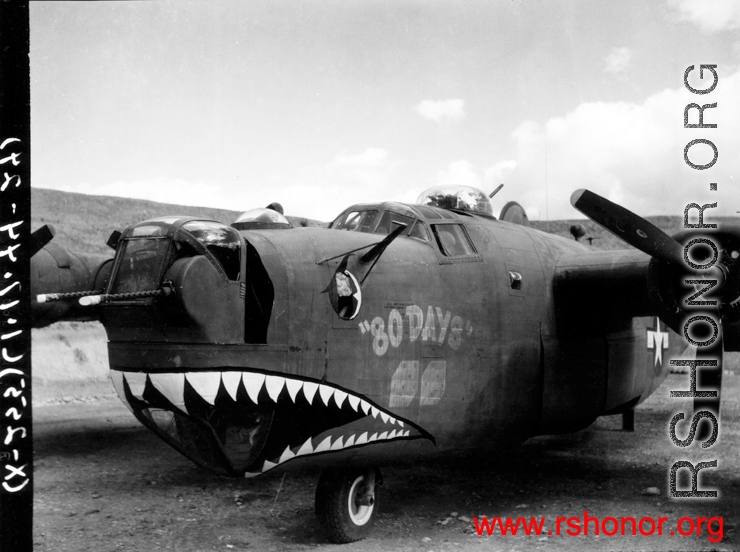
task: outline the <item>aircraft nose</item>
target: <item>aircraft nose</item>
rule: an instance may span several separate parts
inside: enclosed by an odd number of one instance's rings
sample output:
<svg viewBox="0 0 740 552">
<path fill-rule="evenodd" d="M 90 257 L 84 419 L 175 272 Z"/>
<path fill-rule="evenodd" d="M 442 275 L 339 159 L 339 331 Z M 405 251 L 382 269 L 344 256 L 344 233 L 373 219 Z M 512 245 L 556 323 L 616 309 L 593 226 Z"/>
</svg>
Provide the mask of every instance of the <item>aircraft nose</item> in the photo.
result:
<svg viewBox="0 0 740 552">
<path fill-rule="evenodd" d="M 210 261 L 204 256 L 194 257 L 175 267 L 166 276 L 171 276 L 175 293 L 185 315 L 199 330 L 205 340 L 218 343 L 243 342 L 244 312 L 244 299 L 240 297 L 240 287 L 237 282 L 231 283 L 225 280 Z"/>
<path fill-rule="evenodd" d="M 431 437 L 412 422 L 401 419 L 363 397 L 329 383 L 253 369 L 236 370 L 171 372 L 153 372 L 147 373 L 112 370 L 111 375 L 117 392 L 140 421 L 172 446 L 200 465 L 218 474 L 228 476 L 251 476 L 258 475 L 295 458 L 340 451 L 370 444 Z"/>
<path fill-rule="evenodd" d="M 216 222 L 185 219 L 167 218 L 141 222 L 125 230 L 118 243 L 115 264 L 106 293 L 99 298 L 104 305 L 103 322 L 108 331 L 111 342 L 163 342 L 234 344 L 245 343 L 245 311 L 249 306 L 245 300 L 244 251 L 246 243 L 236 230 Z"/>
</svg>

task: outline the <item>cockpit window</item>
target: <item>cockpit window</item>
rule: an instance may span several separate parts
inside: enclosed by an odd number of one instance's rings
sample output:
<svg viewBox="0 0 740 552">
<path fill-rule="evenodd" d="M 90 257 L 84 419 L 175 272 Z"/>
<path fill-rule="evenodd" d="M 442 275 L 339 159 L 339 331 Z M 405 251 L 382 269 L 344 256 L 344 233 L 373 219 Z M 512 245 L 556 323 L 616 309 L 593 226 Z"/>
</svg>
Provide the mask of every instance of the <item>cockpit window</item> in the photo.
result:
<svg viewBox="0 0 740 552">
<path fill-rule="evenodd" d="M 416 238 L 425 241 L 429 241 L 430 239 L 429 232 L 426 224 L 421 221 L 417 221 L 416 225 L 413 228 L 410 233 L 410 237 Z"/>
<path fill-rule="evenodd" d="M 454 224 L 446 224 L 444 225 L 432 225 L 432 229 L 439 248 L 443 255 L 452 257 L 476 255 L 476 252 L 469 238 L 462 225 Z"/>
<path fill-rule="evenodd" d="M 124 240 L 123 244 L 122 257 L 116 277 L 113 281 L 110 293 L 114 294 L 139 292 L 153 290 L 158 288 L 163 264 L 166 258 L 170 241 L 163 238 L 136 238 Z"/>
<path fill-rule="evenodd" d="M 203 221 L 193 221 L 183 224 L 181 228 L 189 233 L 203 245 L 216 259 L 221 265 L 230 280 L 237 280 L 239 276 L 240 266 L 241 238 L 236 230 L 218 223 Z"/>
<path fill-rule="evenodd" d="M 361 211 L 352 211 L 348 213 L 338 221 L 332 228 L 343 230 L 355 231 L 371 233 L 375 229 L 376 221 L 378 214 L 378 210 L 365 210 Z"/>
<path fill-rule="evenodd" d="M 162 237 L 166 236 L 169 230 L 169 227 L 161 225 L 154 224 L 148 225 L 139 226 L 132 229 L 130 233 L 130 237 Z"/>
<path fill-rule="evenodd" d="M 383 215 L 380 222 L 375 230 L 375 234 L 390 234 L 400 225 L 405 225 L 408 229 L 413 223 L 415 219 L 411 217 L 395 213 L 387 210 Z M 408 232 L 401 232 L 404 234 Z"/>
</svg>

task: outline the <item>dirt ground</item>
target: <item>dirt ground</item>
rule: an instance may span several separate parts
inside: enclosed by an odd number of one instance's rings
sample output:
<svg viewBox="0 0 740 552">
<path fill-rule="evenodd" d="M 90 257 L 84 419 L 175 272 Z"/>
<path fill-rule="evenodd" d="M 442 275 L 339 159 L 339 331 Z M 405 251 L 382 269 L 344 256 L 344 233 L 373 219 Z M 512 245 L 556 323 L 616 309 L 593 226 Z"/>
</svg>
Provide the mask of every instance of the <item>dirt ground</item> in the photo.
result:
<svg viewBox="0 0 740 552">
<path fill-rule="evenodd" d="M 316 526 L 313 510 L 313 492 L 318 473 L 271 473 L 251 481 L 221 479 L 198 469 L 140 426 L 120 403 L 110 400 L 40 406 L 35 411 L 35 549 L 40 551 L 243 550 L 298 550 L 320 548 L 363 551 L 394 550 L 663 550 L 735 550 L 738 543 L 737 518 L 740 507 L 736 435 L 738 376 L 726 376 L 731 404 L 721 422 L 721 440 L 711 455 L 694 450 L 682 456 L 667 438 L 667 422 L 673 413 L 665 385 L 651 401 L 638 410 L 636 434 L 617 432 L 618 420 L 608 419 L 585 431 L 566 437 L 537 439 L 501 459 L 460 464 L 385 468 L 381 512 L 373 536 L 363 542 L 342 546 L 329 545 Z M 705 532 L 701 537 L 511 536 L 478 537 L 468 516 L 547 516 L 546 528 L 553 529 L 555 516 L 582 516 L 584 509 L 594 516 L 667 516 L 673 525 L 680 516 L 724 516 L 722 542 L 710 543 Z M 667 475 L 673 461 L 680 458 L 697 459 L 719 458 L 719 467 L 701 479 L 702 487 L 721 489 L 721 498 L 706 500 L 667 499 Z M 659 495 L 642 494 L 648 487 L 658 487 Z M 673 375 L 669 381 L 679 387 L 683 376 Z"/>
<path fill-rule="evenodd" d="M 34 543 L 38 552 L 175 550 L 179 551 L 298 550 L 318 549 L 358 551 L 549 550 L 738 550 L 738 518 L 740 514 L 740 485 L 737 424 L 740 417 L 740 376 L 726 372 L 720 435 L 717 445 L 703 452 L 696 443 L 688 449 L 677 449 L 668 436 L 669 420 L 678 412 L 692 413 L 691 406 L 668 396 L 670 389 L 688 389 L 688 375 L 673 374 L 655 394 L 637 410 L 635 434 L 619 431 L 619 417 L 603 418 L 587 430 L 572 435 L 533 439 L 516 451 L 493 458 L 449 463 L 385 468 L 379 518 L 370 539 L 348 545 L 329 545 L 314 519 L 314 491 L 318 472 L 269 473 L 253 480 L 229 480 L 210 475 L 186 460 L 137 423 L 129 412 L 97 378 L 75 395 L 65 388 L 53 396 L 54 383 L 41 384 L 46 368 L 36 371 L 40 380 L 34 410 L 35 478 Z M 663 536 L 611 536 L 590 534 L 574 537 L 555 535 L 547 536 L 547 531 L 555 532 L 555 517 L 582 517 L 585 509 L 591 517 L 668 517 Z M 668 476 L 671 465 L 680 458 L 696 462 L 718 459 L 718 468 L 703 470 L 699 488 L 720 489 L 719 499 L 668 499 Z M 546 516 L 545 531 L 539 536 L 477 536 L 471 518 L 484 516 Z M 723 517 L 721 542 L 711 542 L 705 528 L 700 536 L 668 535 L 681 517 Z M 679 485 L 688 487 L 688 477 Z"/>
</svg>

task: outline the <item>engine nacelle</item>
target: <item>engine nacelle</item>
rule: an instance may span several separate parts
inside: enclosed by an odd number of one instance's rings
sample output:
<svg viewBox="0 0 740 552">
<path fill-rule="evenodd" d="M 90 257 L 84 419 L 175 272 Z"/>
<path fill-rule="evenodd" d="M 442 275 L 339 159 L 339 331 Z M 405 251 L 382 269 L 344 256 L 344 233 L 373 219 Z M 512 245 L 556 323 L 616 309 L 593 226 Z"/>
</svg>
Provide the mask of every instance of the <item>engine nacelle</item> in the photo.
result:
<svg viewBox="0 0 740 552">
<path fill-rule="evenodd" d="M 72 253 L 54 243 L 48 243 L 31 257 L 30 277 L 31 305 L 34 327 L 42 327 L 60 320 L 91 320 L 97 318 L 97 311 L 83 308 L 74 299 L 61 301 L 40 303 L 36 300 L 39 294 L 62 292 L 66 293 L 102 289 L 106 284 L 112 264 L 112 259 L 107 259 L 101 255 L 85 255 Z"/>
<path fill-rule="evenodd" d="M 710 317 L 722 326 L 725 351 L 740 351 L 740 229 L 725 228 L 711 231 L 683 230 L 672 237 L 685 247 L 685 265 L 676 265 L 655 259 L 651 260 L 648 273 L 648 293 L 651 304 L 665 323 L 680 335 L 684 334 L 684 326 L 690 317 L 704 315 Z M 707 301 L 714 304 L 700 304 Z"/>
</svg>

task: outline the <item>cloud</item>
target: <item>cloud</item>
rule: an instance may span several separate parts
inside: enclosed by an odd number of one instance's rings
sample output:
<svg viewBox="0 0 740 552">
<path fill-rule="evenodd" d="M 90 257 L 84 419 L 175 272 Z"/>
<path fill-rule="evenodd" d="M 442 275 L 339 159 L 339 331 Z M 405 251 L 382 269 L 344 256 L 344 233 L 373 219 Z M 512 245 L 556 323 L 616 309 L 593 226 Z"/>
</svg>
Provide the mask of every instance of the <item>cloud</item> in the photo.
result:
<svg viewBox="0 0 740 552">
<path fill-rule="evenodd" d="M 324 164 L 305 167 L 293 174 L 274 174 L 269 176 L 268 187 L 280 190 L 283 197 L 280 201 L 285 208 L 285 213 L 328 221 L 333 220 L 339 213 L 351 204 L 367 202 L 393 201 L 414 202 L 418 194 L 418 190 L 408 191 L 397 183 L 398 170 L 405 162 L 393 159 L 386 150 L 379 148 L 368 148 L 359 153 L 341 152 L 332 160 Z"/>
<path fill-rule="evenodd" d="M 614 47 L 605 59 L 605 66 L 603 71 L 609 73 L 618 73 L 624 71 L 630 64 L 632 56 L 632 53 L 630 49 L 625 47 Z"/>
<path fill-rule="evenodd" d="M 497 163 L 485 170 L 484 176 L 487 183 L 494 183 L 497 185 L 507 179 L 517 166 L 517 162 L 514 160 L 505 160 Z"/>
<path fill-rule="evenodd" d="M 349 154 L 345 152 L 340 153 L 333 161 L 328 164 L 329 167 L 351 167 L 360 168 L 381 167 L 389 162 L 389 155 L 387 151 L 379 148 L 367 148 L 364 152 L 357 154 Z"/>
<path fill-rule="evenodd" d="M 483 178 L 474 167 L 473 164 L 465 160 L 459 160 L 449 164 L 445 170 L 439 172 L 437 176 L 437 185 L 460 185 L 471 186 L 479 188 L 483 186 Z"/>
<path fill-rule="evenodd" d="M 740 4 L 735 0 L 668 0 L 668 5 L 680 12 L 681 19 L 696 24 L 704 31 L 713 32 L 740 28 Z"/>
<path fill-rule="evenodd" d="M 595 102 L 583 103 L 570 112 L 542 123 L 527 121 L 520 124 L 512 134 L 516 152 L 512 158 L 499 160 L 485 171 L 486 189 L 502 180 L 508 186 L 498 195 L 506 200 L 513 199 L 521 202 L 533 220 L 548 214 L 550 219 L 573 218 L 580 216 L 570 205 L 569 197 L 578 188 L 588 188 L 642 215 L 682 215 L 686 203 L 719 203 L 717 213 L 733 216 L 738 208 L 736 198 L 740 188 L 740 158 L 734 152 L 740 151 L 740 110 L 732 108 L 740 94 L 740 70 L 730 74 L 720 73 L 719 85 L 710 95 L 698 97 L 681 86 L 656 93 L 639 103 L 619 102 Z M 684 148 L 693 139 L 708 139 L 715 144 L 719 153 L 716 165 L 706 170 L 691 169 L 684 161 Z M 683 127 L 684 107 L 690 103 L 704 104 L 718 102 L 718 108 L 705 110 L 704 123 L 718 123 L 717 129 L 688 129 Z M 689 150 L 689 159 L 696 164 L 707 164 L 714 156 L 709 146 L 698 144 Z M 718 192 L 709 192 L 709 182 L 718 182 Z"/>
<path fill-rule="evenodd" d="M 399 167 L 403 166 L 403 161 L 392 159 L 386 150 L 379 148 L 368 148 L 358 153 L 341 152 L 324 164 L 308 166 L 289 173 L 259 175 L 248 182 L 203 183 L 174 178 L 154 178 L 138 180 L 122 180 L 101 184 L 84 183 L 57 187 L 63 191 L 131 198 L 140 198 L 157 202 L 208 207 L 242 211 L 265 206 L 276 201 L 282 203 L 286 214 L 330 221 L 349 205 L 364 202 L 395 201 L 413 203 L 420 192 L 399 186 L 396 180 Z"/>
<path fill-rule="evenodd" d="M 423 118 L 440 123 L 444 120 L 454 123 L 460 123 L 465 117 L 464 107 L 465 103 L 463 99 L 450 99 L 437 101 L 431 100 L 425 100 L 416 106 L 416 109 Z"/>
</svg>

